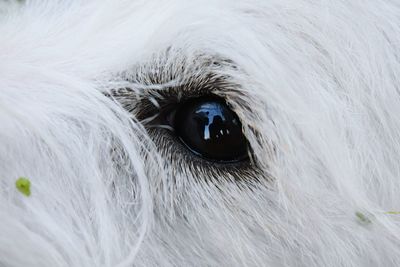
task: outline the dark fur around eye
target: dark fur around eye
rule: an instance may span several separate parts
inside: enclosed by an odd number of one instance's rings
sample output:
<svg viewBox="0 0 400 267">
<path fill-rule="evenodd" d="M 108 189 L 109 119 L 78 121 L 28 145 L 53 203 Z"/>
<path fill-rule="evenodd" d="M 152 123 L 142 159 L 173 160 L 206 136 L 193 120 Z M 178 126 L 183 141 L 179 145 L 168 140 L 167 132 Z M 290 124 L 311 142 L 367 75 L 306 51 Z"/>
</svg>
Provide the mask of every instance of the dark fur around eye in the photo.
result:
<svg viewBox="0 0 400 267">
<path fill-rule="evenodd" d="M 230 78 L 210 70 L 209 66 L 215 66 L 220 67 L 224 65 L 224 61 L 215 62 L 208 60 L 206 64 L 195 71 L 188 71 L 180 78 L 166 66 L 150 67 L 140 67 L 127 74 L 123 74 L 122 78 L 139 87 L 112 89 L 109 96 L 117 101 L 137 120 L 141 122 L 148 131 L 150 137 L 156 145 L 164 159 L 175 166 L 176 171 L 190 172 L 194 175 L 199 172 L 205 172 L 210 177 L 224 177 L 229 180 L 242 180 L 242 177 L 252 177 L 253 181 L 259 177 L 257 165 L 252 159 L 252 150 L 242 130 L 242 122 L 231 107 L 231 101 L 236 101 L 229 96 L 236 95 L 241 99 L 237 84 L 233 83 Z M 212 121 L 207 125 L 198 124 L 197 126 L 204 129 L 193 130 L 196 125 L 196 111 L 204 108 L 213 110 L 220 114 L 214 114 L 216 125 L 211 125 Z M 209 134 L 217 138 L 218 132 L 229 133 L 220 140 L 206 140 L 201 138 L 206 126 L 208 126 Z M 244 102 L 240 102 L 240 107 L 246 110 L 251 110 Z M 178 80 L 179 82 L 171 85 L 170 80 Z M 195 72 L 196 76 L 186 74 Z M 231 62 L 227 62 L 230 68 Z M 140 71 L 140 75 L 135 74 Z"/>
</svg>

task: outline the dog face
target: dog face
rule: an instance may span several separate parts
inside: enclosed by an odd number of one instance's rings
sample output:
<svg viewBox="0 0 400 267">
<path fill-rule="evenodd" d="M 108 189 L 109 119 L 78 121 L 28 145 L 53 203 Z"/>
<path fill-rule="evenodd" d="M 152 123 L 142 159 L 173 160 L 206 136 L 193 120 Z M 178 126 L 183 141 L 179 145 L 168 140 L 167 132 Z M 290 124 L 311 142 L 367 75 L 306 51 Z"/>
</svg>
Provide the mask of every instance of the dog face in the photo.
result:
<svg viewBox="0 0 400 267">
<path fill-rule="evenodd" d="M 351 1 L 332 2 L 304 0 L 232 1 L 77 1 L 29 1 L 23 4 L 4 2 L 0 4 L 0 213 L 0 262 L 2 266 L 338 266 L 397 266 L 400 262 L 399 215 L 394 214 L 400 207 L 399 188 L 400 134 L 398 78 L 400 72 L 399 51 L 400 6 L 393 0 L 358 3 Z M 20 176 L 30 180 L 30 194 L 20 194 L 15 183 Z"/>
</svg>

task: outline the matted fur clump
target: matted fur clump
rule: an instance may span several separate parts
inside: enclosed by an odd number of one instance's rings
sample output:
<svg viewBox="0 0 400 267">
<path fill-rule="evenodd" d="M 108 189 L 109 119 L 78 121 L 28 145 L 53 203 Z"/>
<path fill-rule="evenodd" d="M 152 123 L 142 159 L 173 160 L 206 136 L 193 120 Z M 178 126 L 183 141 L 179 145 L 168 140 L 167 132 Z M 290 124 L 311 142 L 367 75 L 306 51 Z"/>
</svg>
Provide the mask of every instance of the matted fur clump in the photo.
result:
<svg viewBox="0 0 400 267">
<path fill-rule="evenodd" d="M 400 266 L 400 186 L 400 4 L 394 0 L 354 1 L 273 0 L 125 1 L 34 0 L 23 3 L 0 1 L 0 266 L 323 266 Z M 225 164 L 202 159 L 184 147 L 167 126 L 149 124 L 162 106 L 200 95 L 216 94 L 225 100 L 238 116 L 250 146 L 250 160 Z M 23 194 L 15 187 L 18 177 L 29 178 L 31 195 Z"/>
</svg>

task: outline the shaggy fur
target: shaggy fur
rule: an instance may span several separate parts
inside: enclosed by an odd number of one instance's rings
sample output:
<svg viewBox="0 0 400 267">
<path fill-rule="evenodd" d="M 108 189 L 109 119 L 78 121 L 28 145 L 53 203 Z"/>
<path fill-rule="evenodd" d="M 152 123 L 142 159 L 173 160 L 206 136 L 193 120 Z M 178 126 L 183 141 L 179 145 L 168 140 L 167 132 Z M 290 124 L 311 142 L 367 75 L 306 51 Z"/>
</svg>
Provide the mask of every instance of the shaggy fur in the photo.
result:
<svg viewBox="0 0 400 267">
<path fill-rule="evenodd" d="M 33 0 L 21 5 L 8 0 L 0 3 L 0 266 L 367 266 L 400 266 L 400 215 L 387 213 L 400 210 L 400 5 L 398 0 L 257 0 L 170 0 L 111 0 Z M 170 131 L 161 125 L 152 126 L 147 123 L 165 105 L 203 94 L 216 94 L 225 98 L 238 115 L 251 146 L 251 161 L 238 164 L 217 164 L 197 157 L 181 145 Z M 23 175 L 32 182 L 31 197 L 26 197 L 15 188 L 15 180 Z"/>
</svg>

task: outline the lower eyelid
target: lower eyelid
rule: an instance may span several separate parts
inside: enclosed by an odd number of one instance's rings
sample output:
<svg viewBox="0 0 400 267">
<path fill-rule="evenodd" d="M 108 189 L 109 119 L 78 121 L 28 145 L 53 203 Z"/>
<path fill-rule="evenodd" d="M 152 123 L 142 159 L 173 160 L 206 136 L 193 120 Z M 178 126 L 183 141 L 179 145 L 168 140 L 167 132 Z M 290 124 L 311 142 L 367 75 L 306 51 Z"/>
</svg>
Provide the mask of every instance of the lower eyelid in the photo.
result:
<svg viewBox="0 0 400 267">
<path fill-rule="evenodd" d="M 159 149 L 159 151 L 164 159 L 172 164 L 171 161 L 180 166 L 188 165 L 188 167 L 193 169 L 192 173 L 205 172 L 213 173 L 215 177 L 226 174 L 227 175 L 235 176 L 238 171 L 256 172 L 258 170 L 251 161 L 244 161 L 225 163 L 220 163 L 216 161 L 209 161 L 195 155 L 191 152 L 179 141 L 177 136 L 172 132 L 163 128 L 149 128 L 149 134 Z"/>
</svg>

